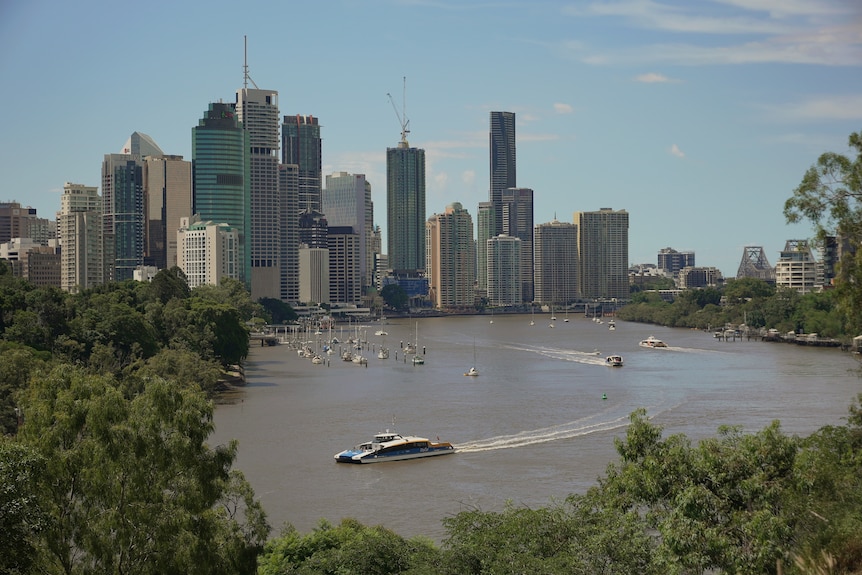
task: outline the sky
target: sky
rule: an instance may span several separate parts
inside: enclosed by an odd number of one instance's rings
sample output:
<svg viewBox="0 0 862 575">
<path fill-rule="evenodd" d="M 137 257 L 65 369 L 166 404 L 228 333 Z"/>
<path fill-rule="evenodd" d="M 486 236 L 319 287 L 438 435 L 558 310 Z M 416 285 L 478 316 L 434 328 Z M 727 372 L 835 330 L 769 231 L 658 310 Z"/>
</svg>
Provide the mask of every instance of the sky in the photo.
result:
<svg viewBox="0 0 862 575">
<path fill-rule="evenodd" d="M 54 219 L 65 181 L 99 187 L 103 155 L 118 152 L 135 130 L 151 136 L 165 153 L 191 158 L 191 132 L 211 102 L 234 102 L 247 61 L 251 87 L 278 91 L 280 115 L 310 114 L 321 119 L 324 174 L 342 171 L 365 174 L 372 187 L 376 224 L 386 231 L 385 152 L 400 141 L 401 117 L 409 120 L 409 144 L 426 150 L 427 217 L 458 201 L 475 217 L 478 203 L 489 199 L 489 112 L 496 110 L 516 113 L 517 186 L 534 189 L 534 222 L 572 221 L 574 212 L 610 208 L 629 212 L 629 262 L 654 264 L 662 247 L 695 252 L 696 265 L 718 267 L 725 277 L 735 277 L 746 246 L 760 246 L 773 266 L 787 240 L 811 238 L 810 223 L 786 224 L 782 206 L 823 152 L 850 154 L 847 137 L 862 130 L 862 3 L 857 0 L 619 0 L 599 1 L 343 0 L 126 3 L 95 0 L 0 0 L 0 81 L 7 111 L 0 133 L 0 202 L 13 201 L 36 208 L 39 216 Z"/>
</svg>

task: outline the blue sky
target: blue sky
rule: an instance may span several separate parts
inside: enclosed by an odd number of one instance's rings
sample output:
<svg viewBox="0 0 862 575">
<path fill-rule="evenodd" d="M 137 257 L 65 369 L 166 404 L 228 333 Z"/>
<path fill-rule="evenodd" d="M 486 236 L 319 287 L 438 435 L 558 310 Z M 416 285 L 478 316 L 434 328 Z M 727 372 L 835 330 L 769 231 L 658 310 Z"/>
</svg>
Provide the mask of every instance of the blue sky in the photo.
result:
<svg viewBox="0 0 862 575">
<path fill-rule="evenodd" d="M 7 111 L 0 134 L 0 201 L 16 200 L 36 208 L 40 216 L 54 218 L 64 181 L 99 186 L 103 154 L 117 152 L 134 130 L 149 134 L 166 153 L 191 157 L 191 131 L 211 101 L 232 101 L 243 80 L 243 38 L 247 35 L 249 74 L 258 88 L 278 90 L 281 115 L 310 114 L 321 118 L 324 172 L 345 171 L 365 174 L 372 185 L 376 223 L 386 230 L 385 150 L 399 142 L 400 126 L 388 93 L 409 119 L 409 144 L 427 150 L 427 216 L 457 201 L 475 215 L 478 202 L 487 200 L 489 111 L 503 110 L 517 113 L 517 184 L 535 190 L 535 223 L 572 219 L 573 212 L 609 207 L 630 212 L 630 262 L 654 263 L 661 247 L 695 251 L 698 265 L 718 267 L 727 276 L 734 276 L 746 245 L 763 246 L 773 266 L 786 240 L 810 237 L 809 224 L 786 225 L 781 208 L 806 171 L 825 150 L 848 154 L 847 136 L 862 129 L 862 5 L 856 0 L 682 0 L 558 1 L 372 0 L 145 2 L 6 0 L 0 3 L 0 70 Z"/>
</svg>

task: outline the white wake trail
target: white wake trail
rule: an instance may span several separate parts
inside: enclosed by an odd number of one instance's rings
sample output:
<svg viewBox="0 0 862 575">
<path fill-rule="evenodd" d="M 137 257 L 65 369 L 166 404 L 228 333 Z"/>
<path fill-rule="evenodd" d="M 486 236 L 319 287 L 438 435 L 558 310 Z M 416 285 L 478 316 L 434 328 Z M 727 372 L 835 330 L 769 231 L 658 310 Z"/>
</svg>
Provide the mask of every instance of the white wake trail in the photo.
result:
<svg viewBox="0 0 862 575">
<path fill-rule="evenodd" d="M 460 452 L 475 452 L 522 447 L 536 444 L 577 437 L 599 432 L 612 430 L 627 426 L 629 422 L 629 416 L 625 415 L 612 420 L 589 423 L 583 419 L 565 424 L 508 435 L 503 435 L 456 445 L 456 450 Z"/>
</svg>

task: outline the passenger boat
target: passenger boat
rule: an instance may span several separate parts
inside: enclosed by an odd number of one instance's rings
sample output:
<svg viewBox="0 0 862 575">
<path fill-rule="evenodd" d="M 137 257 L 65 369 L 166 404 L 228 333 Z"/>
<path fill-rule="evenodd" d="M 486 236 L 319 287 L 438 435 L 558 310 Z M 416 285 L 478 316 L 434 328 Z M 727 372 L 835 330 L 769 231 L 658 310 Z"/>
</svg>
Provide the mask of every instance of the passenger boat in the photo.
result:
<svg viewBox="0 0 862 575">
<path fill-rule="evenodd" d="M 661 340 L 651 335 L 646 339 L 639 342 L 640 347 L 655 348 L 668 348 L 667 344 Z"/>
<path fill-rule="evenodd" d="M 619 367 L 623 366 L 623 360 L 622 356 L 618 355 L 610 355 L 606 357 L 606 365 L 613 367 Z"/>
<path fill-rule="evenodd" d="M 420 458 L 455 453 L 455 448 L 450 442 L 432 442 L 426 438 L 414 436 L 406 436 L 388 431 L 376 434 L 372 440 L 341 452 L 334 456 L 336 462 L 345 463 L 371 463 L 389 461 L 395 461 Z"/>
</svg>

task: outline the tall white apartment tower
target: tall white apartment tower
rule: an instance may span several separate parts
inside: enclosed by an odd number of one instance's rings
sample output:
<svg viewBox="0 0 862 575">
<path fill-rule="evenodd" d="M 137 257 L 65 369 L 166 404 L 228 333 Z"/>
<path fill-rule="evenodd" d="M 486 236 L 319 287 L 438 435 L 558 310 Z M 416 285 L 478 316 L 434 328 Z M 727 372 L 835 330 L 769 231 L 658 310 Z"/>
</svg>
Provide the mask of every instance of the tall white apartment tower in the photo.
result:
<svg viewBox="0 0 862 575">
<path fill-rule="evenodd" d="M 578 244 L 577 227 L 574 223 L 561 222 L 556 219 L 550 222 L 537 225 L 534 232 L 535 252 L 535 303 L 552 306 L 561 306 L 579 298 L 580 294 L 578 283 Z"/>
<path fill-rule="evenodd" d="M 521 260 L 522 248 L 520 238 L 502 234 L 487 240 L 488 290 L 488 299 L 491 305 L 498 306 L 513 306 L 522 304 Z"/>
<path fill-rule="evenodd" d="M 237 118 L 248 135 L 251 210 L 250 256 L 251 260 L 251 295 L 254 300 L 264 297 L 278 299 L 281 294 L 281 273 L 285 227 L 282 220 L 281 197 L 279 190 L 279 157 L 280 129 L 277 91 L 248 88 L 249 78 L 246 67 L 244 87 L 236 92 L 236 108 Z"/>
<path fill-rule="evenodd" d="M 602 208 L 598 211 L 574 213 L 574 222 L 578 227 L 579 268 L 580 274 L 579 280 L 581 296 L 585 298 L 614 299 L 627 299 L 630 293 L 628 275 L 628 242 L 629 214 L 624 210 L 615 211 L 610 208 Z"/>
<path fill-rule="evenodd" d="M 60 210 L 57 214 L 58 235 L 61 248 L 61 290 L 74 293 L 104 283 L 104 268 L 102 214 L 102 199 L 98 193 L 98 188 L 66 182 L 64 186 Z"/>
<path fill-rule="evenodd" d="M 475 250 L 473 236 L 473 221 L 468 211 L 460 203 L 456 202 L 447 206 L 443 214 L 434 214 L 426 221 L 426 266 L 425 275 L 429 282 L 429 294 L 436 307 L 440 309 L 473 306 L 475 302 Z"/>
<path fill-rule="evenodd" d="M 345 172 L 337 172 L 325 177 L 325 188 L 322 192 L 322 210 L 330 227 L 350 226 L 359 239 L 359 278 L 362 289 L 373 285 L 375 242 L 373 222 L 374 210 L 371 198 L 371 187 L 364 174 L 353 174 Z"/>
</svg>

